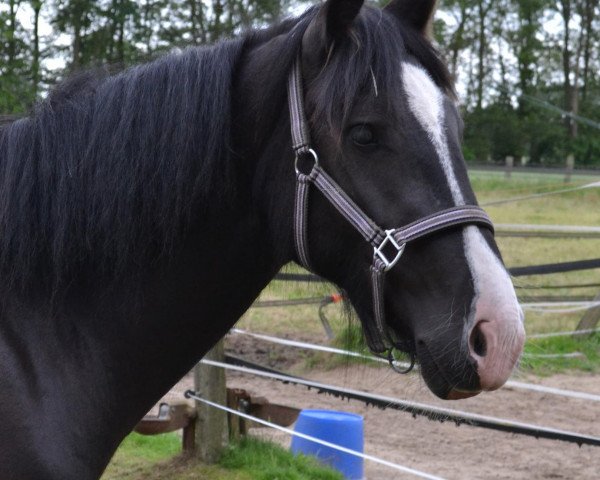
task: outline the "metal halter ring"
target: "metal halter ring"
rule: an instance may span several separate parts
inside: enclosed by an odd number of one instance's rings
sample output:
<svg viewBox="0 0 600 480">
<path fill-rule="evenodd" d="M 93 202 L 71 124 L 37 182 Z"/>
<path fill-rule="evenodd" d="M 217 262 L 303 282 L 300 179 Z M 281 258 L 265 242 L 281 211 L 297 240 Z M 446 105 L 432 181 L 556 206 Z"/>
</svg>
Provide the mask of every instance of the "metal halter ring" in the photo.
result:
<svg viewBox="0 0 600 480">
<path fill-rule="evenodd" d="M 412 371 L 415 365 L 416 361 L 416 355 L 413 351 L 410 355 L 411 356 L 410 365 L 406 369 L 402 369 L 398 368 L 396 359 L 393 354 L 394 347 L 388 350 L 388 361 L 391 367 L 396 373 L 403 374 L 407 374 Z"/>
<path fill-rule="evenodd" d="M 311 148 L 308 148 L 310 149 L 304 151 L 297 154 L 296 155 L 294 166 L 296 174 L 298 175 L 305 174 L 299 170 L 298 166 L 298 162 L 301 155 L 305 153 L 309 153 L 312 154 L 314 160 L 314 164 L 311 170 L 311 172 L 313 167 L 319 165 L 319 161 L 317 153 Z"/>
</svg>

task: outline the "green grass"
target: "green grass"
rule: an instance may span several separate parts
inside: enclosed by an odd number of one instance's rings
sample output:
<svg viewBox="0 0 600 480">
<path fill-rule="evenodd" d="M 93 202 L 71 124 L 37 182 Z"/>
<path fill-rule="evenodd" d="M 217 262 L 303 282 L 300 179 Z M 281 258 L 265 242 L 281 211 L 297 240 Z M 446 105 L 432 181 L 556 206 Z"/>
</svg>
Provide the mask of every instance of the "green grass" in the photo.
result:
<svg viewBox="0 0 600 480">
<path fill-rule="evenodd" d="M 259 480 L 301 480 L 305 479 L 324 480 L 340 480 L 344 477 L 339 473 L 324 467 L 313 458 L 302 455 L 294 456 L 282 448 L 274 444 L 250 438 L 244 438 L 240 443 L 231 445 L 224 455 L 220 463 L 225 468 L 233 470 L 240 470 L 248 473 L 252 479 Z"/>
<path fill-rule="evenodd" d="M 155 463 L 169 459 L 178 454 L 181 450 L 181 440 L 179 436 L 175 434 L 169 434 L 154 436 L 144 436 L 136 433 L 132 433 L 123 441 L 102 478 L 104 480 L 131 480 L 139 478 L 139 474 Z"/>
<path fill-rule="evenodd" d="M 300 455 L 295 457 L 290 452 L 275 444 L 247 437 L 238 443 L 233 443 L 225 451 L 218 465 L 205 465 L 179 454 L 181 450 L 181 440 L 177 434 L 169 434 L 153 436 L 144 436 L 133 433 L 123 441 L 101 480 L 196 480 L 200 479 L 225 480 L 341 480 L 343 475 L 321 465 L 313 458 Z"/>
<path fill-rule="evenodd" d="M 589 336 L 574 337 L 570 336 L 528 340 L 525 349 L 525 353 L 521 362 L 521 370 L 534 372 L 539 375 L 546 375 L 573 370 L 596 372 L 600 369 L 600 334 Z M 581 353 L 582 357 L 568 358 L 547 358 L 534 356 L 540 354 L 568 354 L 573 352 Z"/>
</svg>

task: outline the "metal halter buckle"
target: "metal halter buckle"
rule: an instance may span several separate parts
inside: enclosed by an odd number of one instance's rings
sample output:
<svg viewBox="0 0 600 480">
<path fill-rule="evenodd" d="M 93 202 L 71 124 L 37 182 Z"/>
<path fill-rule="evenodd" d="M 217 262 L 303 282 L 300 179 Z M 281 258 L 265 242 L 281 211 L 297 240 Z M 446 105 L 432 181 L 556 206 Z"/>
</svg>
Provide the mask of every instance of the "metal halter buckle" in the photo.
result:
<svg viewBox="0 0 600 480">
<path fill-rule="evenodd" d="M 390 270 L 398 261 L 402 255 L 406 246 L 406 243 L 399 244 L 392 235 L 395 231 L 393 229 L 384 231 L 386 235 L 383 240 L 378 247 L 374 248 L 374 255 L 380 259 L 385 265 L 384 271 Z M 383 251 L 388 243 L 396 249 L 395 257 L 390 261 L 386 256 Z"/>
</svg>

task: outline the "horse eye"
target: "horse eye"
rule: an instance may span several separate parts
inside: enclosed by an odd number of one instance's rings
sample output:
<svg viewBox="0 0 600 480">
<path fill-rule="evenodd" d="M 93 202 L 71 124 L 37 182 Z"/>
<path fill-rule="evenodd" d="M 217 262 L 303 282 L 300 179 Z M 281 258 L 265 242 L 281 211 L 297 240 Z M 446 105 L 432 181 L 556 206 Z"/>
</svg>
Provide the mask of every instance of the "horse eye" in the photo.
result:
<svg viewBox="0 0 600 480">
<path fill-rule="evenodd" d="M 369 125 L 357 125 L 352 128 L 350 134 L 352 140 L 356 145 L 361 146 L 367 146 L 375 144 L 375 136 L 373 131 Z"/>
</svg>

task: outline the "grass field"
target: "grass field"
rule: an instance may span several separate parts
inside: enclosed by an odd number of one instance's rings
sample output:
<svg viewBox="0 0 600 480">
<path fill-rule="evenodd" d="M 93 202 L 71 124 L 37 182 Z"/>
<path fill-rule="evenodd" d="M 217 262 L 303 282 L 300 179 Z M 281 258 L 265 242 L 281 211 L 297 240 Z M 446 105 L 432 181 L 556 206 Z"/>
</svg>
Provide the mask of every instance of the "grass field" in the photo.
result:
<svg viewBox="0 0 600 480">
<path fill-rule="evenodd" d="M 246 437 L 241 442 L 230 445 L 225 451 L 219 463 L 215 465 L 207 466 L 180 455 L 181 447 L 181 439 L 176 433 L 153 436 L 144 436 L 133 433 L 125 439 L 104 474 L 101 480 L 231 480 L 342 480 L 342 475 L 319 464 L 316 460 L 302 455 L 296 456 L 274 444 Z"/>
</svg>

